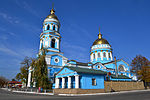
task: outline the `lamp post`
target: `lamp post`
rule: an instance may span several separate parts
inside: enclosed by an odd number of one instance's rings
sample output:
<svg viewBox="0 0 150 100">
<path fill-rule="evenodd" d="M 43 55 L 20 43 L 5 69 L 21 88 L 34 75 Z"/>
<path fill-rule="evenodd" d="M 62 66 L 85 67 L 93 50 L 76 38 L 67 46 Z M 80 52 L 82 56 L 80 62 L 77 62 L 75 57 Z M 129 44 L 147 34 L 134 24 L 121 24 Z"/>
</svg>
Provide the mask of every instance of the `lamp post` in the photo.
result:
<svg viewBox="0 0 150 100">
<path fill-rule="evenodd" d="M 116 60 L 116 57 L 114 57 L 115 63 L 115 72 L 117 78 L 118 76 L 118 72 Z"/>
</svg>

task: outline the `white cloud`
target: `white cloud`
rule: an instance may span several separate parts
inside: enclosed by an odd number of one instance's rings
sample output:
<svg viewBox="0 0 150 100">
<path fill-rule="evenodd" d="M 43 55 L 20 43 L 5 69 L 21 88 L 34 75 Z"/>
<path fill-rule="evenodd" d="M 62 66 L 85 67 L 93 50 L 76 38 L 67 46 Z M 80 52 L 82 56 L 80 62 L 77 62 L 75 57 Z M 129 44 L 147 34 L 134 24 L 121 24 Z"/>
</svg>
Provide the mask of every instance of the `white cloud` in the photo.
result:
<svg viewBox="0 0 150 100">
<path fill-rule="evenodd" d="M 23 58 L 27 56 L 30 57 L 34 57 L 32 56 L 36 55 L 36 50 L 31 49 L 33 48 L 21 47 L 19 48 L 18 46 L 17 49 L 12 49 L 8 47 L 4 46 L 6 45 L 1 44 L 0 47 L 0 53 L 6 55 L 13 56 L 19 58 Z"/>
<path fill-rule="evenodd" d="M 19 54 L 11 49 L 8 48 L 3 45 L 0 46 L 0 51 L 3 53 L 14 56 L 21 56 Z"/>
<path fill-rule="evenodd" d="M 12 24 L 18 24 L 19 22 L 18 18 L 16 17 L 11 16 L 6 13 L 2 12 L 0 12 L 0 17 L 8 22 Z"/>
<path fill-rule="evenodd" d="M 37 17 L 39 17 L 40 16 L 37 11 L 34 10 L 28 3 L 24 1 L 16 0 L 16 4 L 20 7 L 23 8 Z"/>
</svg>

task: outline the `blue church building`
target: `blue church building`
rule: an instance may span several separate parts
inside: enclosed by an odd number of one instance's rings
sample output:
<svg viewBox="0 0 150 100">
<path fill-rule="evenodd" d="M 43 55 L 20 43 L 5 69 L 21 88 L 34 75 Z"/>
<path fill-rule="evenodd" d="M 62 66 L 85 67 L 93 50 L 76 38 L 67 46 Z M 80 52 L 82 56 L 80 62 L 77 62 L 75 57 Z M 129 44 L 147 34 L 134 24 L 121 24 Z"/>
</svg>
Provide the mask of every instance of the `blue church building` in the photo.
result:
<svg viewBox="0 0 150 100">
<path fill-rule="evenodd" d="M 87 63 L 83 63 L 78 61 L 72 60 L 68 60 L 63 54 L 60 49 L 61 37 L 61 35 L 59 31 L 61 26 L 59 20 L 55 14 L 55 12 L 53 8 L 52 8 L 49 15 L 46 18 L 43 23 L 43 31 L 40 36 L 40 41 L 39 54 L 41 54 L 41 49 L 47 49 L 48 51 L 46 54 L 46 59 L 45 57 L 48 67 L 48 76 L 53 85 L 53 89 L 59 89 L 63 88 L 63 89 L 67 88 L 72 89 L 79 89 L 77 88 L 84 89 L 104 89 L 104 81 L 135 81 L 137 80 L 135 75 L 134 74 L 130 72 L 130 65 L 126 62 L 124 60 L 120 59 L 117 60 L 116 57 L 113 57 L 113 53 L 112 48 L 108 41 L 104 39 L 100 31 L 99 30 L 98 37 L 92 44 L 89 56 L 90 56 L 90 61 Z M 31 79 L 29 74 L 28 76 L 28 80 L 29 80 Z M 31 83 L 28 81 L 28 85 L 29 84 Z"/>
</svg>

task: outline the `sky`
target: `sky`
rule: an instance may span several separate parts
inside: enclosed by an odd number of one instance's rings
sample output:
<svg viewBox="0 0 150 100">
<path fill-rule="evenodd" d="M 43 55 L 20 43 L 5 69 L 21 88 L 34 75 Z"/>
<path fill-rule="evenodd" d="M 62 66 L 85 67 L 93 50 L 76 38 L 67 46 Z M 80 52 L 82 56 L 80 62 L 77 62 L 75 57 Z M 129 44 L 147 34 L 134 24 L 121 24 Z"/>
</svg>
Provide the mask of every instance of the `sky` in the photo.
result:
<svg viewBox="0 0 150 100">
<path fill-rule="evenodd" d="M 26 56 L 31 57 L 35 57 L 38 52 L 39 47 L 40 35 L 42 31 L 42 24 L 45 18 L 50 14 L 50 10 L 53 2 L 54 4 L 55 13 L 59 20 L 61 24 L 60 31 L 61 37 L 61 52 L 63 52 L 65 57 L 71 60 L 76 60 L 80 62 L 85 62 L 85 63 L 90 61 L 90 49 L 93 43 L 98 37 L 99 27 L 104 38 L 108 40 L 112 47 L 113 51 L 113 56 L 117 56 L 117 59 L 122 59 L 126 61 L 130 64 L 133 58 L 140 54 L 150 60 L 150 47 L 149 43 L 150 35 L 150 0 L 0 0 L 0 62 L 0 75 L 10 79 L 14 78 L 19 71 L 21 66 L 20 64 Z"/>
</svg>

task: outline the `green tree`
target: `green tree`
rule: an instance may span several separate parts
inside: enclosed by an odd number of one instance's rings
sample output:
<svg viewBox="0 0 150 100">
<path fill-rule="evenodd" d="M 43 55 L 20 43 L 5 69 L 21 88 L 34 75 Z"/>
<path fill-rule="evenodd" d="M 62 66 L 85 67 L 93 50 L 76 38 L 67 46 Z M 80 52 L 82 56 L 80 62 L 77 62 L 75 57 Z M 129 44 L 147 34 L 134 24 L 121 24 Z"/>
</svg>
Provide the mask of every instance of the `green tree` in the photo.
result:
<svg viewBox="0 0 150 100">
<path fill-rule="evenodd" d="M 22 76 L 21 73 L 18 73 L 15 78 L 17 81 L 20 81 Z"/>
<path fill-rule="evenodd" d="M 41 56 L 40 54 L 37 60 L 33 62 L 34 70 L 34 76 L 33 77 L 35 78 L 37 85 L 36 83 L 37 87 L 41 87 L 45 89 L 51 87 L 49 85 L 48 76 L 47 69 L 47 65 L 45 59 L 46 54 L 47 50 L 45 49 L 43 49 L 41 50 L 42 54 Z"/>
<path fill-rule="evenodd" d="M 12 81 L 16 81 L 17 80 L 13 78 Z"/>
</svg>

